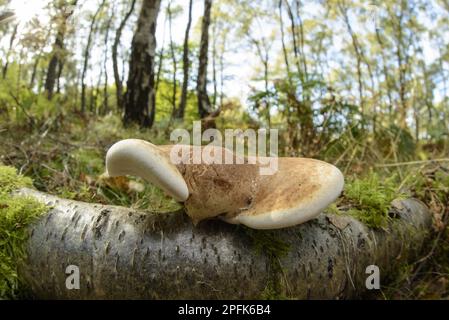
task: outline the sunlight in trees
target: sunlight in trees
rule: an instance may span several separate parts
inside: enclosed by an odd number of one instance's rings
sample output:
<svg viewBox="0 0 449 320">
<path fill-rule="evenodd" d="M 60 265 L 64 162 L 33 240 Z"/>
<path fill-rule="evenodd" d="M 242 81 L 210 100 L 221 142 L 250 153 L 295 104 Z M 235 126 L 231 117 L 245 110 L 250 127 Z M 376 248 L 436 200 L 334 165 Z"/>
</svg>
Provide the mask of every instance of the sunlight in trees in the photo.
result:
<svg viewBox="0 0 449 320">
<path fill-rule="evenodd" d="M 34 18 L 40 19 L 38 21 L 43 21 L 47 16 L 48 18 L 48 13 L 43 9 L 47 4 L 47 2 L 43 0 L 15 0 L 10 2 L 9 8 L 14 12 L 17 19 L 20 23 L 25 24 L 29 22 Z"/>
</svg>

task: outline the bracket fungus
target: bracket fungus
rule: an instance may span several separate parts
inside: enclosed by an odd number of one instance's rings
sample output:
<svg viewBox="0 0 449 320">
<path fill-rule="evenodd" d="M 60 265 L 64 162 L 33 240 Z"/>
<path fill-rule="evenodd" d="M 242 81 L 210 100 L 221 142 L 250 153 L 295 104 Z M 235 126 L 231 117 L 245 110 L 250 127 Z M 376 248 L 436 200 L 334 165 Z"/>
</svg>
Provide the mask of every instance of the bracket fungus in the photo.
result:
<svg viewBox="0 0 449 320">
<path fill-rule="evenodd" d="M 261 163 L 267 163 L 268 158 L 256 157 L 240 157 L 229 150 L 218 146 L 203 146 L 171 145 L 157 146 L 143 140 L 127 139 L 115 143 L 108 151 L 106 157 L 106 168 L 109 176 L 133 175 L 138 176 L 159 187 L 176 200 L 183 203 L 187 214 L 195 224 L 202 220 L 217 217 L 229 223 L 242 224 L 255 229 L 277 229 L 296 225 L 314 218 L 338 197 L 344 187 L 344 179 L 340 170 L 331 164 L 317 160 L 305 158 L 291 158 L 285 157 L 277 158 L 277 170 L 271 175 L 260 175 Z M 210 156 L 200 161 L 192 161 L 196 156 L 205 152 Z M 217 161 L 217 159 L 232 159 L 232 161 Z"/>
</svg>

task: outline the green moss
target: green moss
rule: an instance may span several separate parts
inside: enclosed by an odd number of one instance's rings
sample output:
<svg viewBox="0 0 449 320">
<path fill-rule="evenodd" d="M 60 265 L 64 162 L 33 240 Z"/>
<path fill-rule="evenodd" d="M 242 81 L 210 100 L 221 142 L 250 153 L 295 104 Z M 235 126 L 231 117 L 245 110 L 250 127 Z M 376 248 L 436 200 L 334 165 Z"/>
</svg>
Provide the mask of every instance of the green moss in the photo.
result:
<svg viewBox="0 0 449 320">
<path fill-rule="evenodd" d="M 15 168 L 7 166 L 0 165 L 0 193 L 8 193 L 21 187 L 28 187 L 32 186 L 32 181 L 30 178 L 17 174 L 17 170 Z"/>
<path fill-rule="evenodd" d="M 269 269 L 268 280 L 266 286 L 261 294 L 261 299 L 270 300 L 286 299 L 287 297 L 283 294 L 282 277 L 283 270 L 280 262 L 282 257 L 286 256 L 290 250 L 290 245 L 277 237 L 277 231 L 264 231 L 245 228 L 245 233 L 251 238 L 252 244 L 257 254 L 265 255 L 268 259 L 269 265 Z"/>
<path fill-rule="evenodd" d="M 17 297 L 21 290 L 21 284 L 17 272 L 17 262 L 24 258 L 25 254 L 24 244 L 28 237 L 27 226 L 39 216 L 49 210 L 45 205 L 31 198 L 23 196 L 10 196 L 11 191 L 23 187 L 28 187 L 32 185 L 32 180 L 18 174 L 14 168 L 0 165 L 0 299 L 9 299 Z"/>
<path fill-rule="evenodd" d="M 387 178 L 382 178 L 376 173 L 370 172 L 365 178 L 349 180 L 346 184 L 344 192 L 345 201 L 349 202 L 350 209 L 346 211 L 346 213 L 353 216 L 367 225 L 376 228 L 384 227 L 388 223 L 390 206 L 392 201 L 397 198 L 403 198 L 405 194 L 397 190 L 398 182 L 396 176 L 392 176 Z"/>
</svg>

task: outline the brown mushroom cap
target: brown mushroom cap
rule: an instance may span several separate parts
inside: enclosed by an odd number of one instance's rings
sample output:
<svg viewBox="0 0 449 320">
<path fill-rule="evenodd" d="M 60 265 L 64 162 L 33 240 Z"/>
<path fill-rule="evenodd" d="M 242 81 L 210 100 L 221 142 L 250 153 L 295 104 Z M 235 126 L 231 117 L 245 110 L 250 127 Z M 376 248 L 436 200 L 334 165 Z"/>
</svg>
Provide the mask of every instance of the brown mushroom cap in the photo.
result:
<svg viewBox="0 0 449 320">
<path fill-rule="evenodd" d="M 340 170 L 334 166 L 322 161 L 305 158 L 277 158 L 278 164 L 278 170 L 272 175 L 260 175 L 260 163 L 251 164 L 245 159 L 245 164 L 235 164 L 238 157 L 228 150 L 220 147 L 213 147 L 214 152 L 222 152 L 222 160 L 227 152 L 233 155 L 233 164 L 215 164 L 211 163 L 197 164 L 182 164 L 177 166 L 186 181 L 190 194 L 189 198 L 184 203 L 187 213 L 195 223 L 204 219 L 218 216 L 228 223 L 243 224 L 256 229 L 276 229 L 300 224 L 315 217 L 339 196 L 344 186 L 344 179 Z M 169 154 L 173 146 L 161 146 L 162 150 Z M 189 147 L 191 160 L 194 148 L 205 148 L 203 147 Z"/>
<path fill-rule="evenodd" d="M 224 216 L 223 219 L 230 223 L 240 223 L 256 229 L 268 229 L 281 228 L 296 225 L 307 221 L 315 217 L 319 214 L 338 197 L 344 187 L 344 179 L 340 170 L 334 166 L 318 160 L 303 158 L 278 158 L 279 169 L 274 175 L 260 176 L 256 193 L 251 206 L 237 214 Z"/>
<path fill-rule="evenodd" d="M 195 223 L 208 218 L 218 217 L 229 223 L 242 224 L 255 229 L 273 229 L 291 226 L 302 223 L 315 217 L 339 196 L 343 188 L 344 178 L 339 169 L 328 163 L 312 159 L 302 158 L 277 158 L 278 170 L 272 175 L 260 175 L 261 163 L 249 163 L 247 158 L 237 156 L 227 149 L 219 147 L 209 147 L 183 146 L 185 153 L 181 163 L 174 165 L 171 161 L 171 155 L 181 152 L 179 146 L 156 146 L 144 141 L 131 139 L 119 142 L 108 151 L 107 160 L 107 169 L 116 175 L 131 174 L 140 176 L 160 187 L 179 201 L 183 201 L 187 213 Z M 232 164 L 203 163 L 197 164 L 191 162 L 196 151 L 202 152 L 206 148 L 211 155 L 221 154 L 222 160 L 228 155 L 232 160 Z M 268 160 L 271 158 L 259 158 L 259 160 Z M 237 159 L 246 163 L 238 164 Z M 126 163 L 126 168 L 118 168 Z"/>
</svg>

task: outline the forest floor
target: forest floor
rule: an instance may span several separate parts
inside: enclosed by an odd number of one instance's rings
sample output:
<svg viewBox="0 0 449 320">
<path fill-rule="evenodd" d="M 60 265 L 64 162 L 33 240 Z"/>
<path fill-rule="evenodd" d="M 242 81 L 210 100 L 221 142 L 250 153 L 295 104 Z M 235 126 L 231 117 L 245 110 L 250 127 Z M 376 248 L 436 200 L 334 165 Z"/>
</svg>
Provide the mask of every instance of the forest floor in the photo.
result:
<svg viewBox="0 0 449 320">
<path fill-rule="evenodd" d="M 167 129 L 140 130 L 136 128 L 123 129 L 118 116 L 107 116 L 93 119 L 77 116 L 67 118 L 61 117 L 40 124 L 30 123 L 23 125 L 11 124 L 0 126 L 0 132 L 2 139 L 0 146 L 0 164 L 14 166 L 22 174 L 32 178 L 36 189 L 66 198 L 83 201 L 119 205 L 159 212 L 179 210 L 181 206 L 156 188 L 137 178 L 105 178 L 104 173 L 104 157 L 109 146 L 120 139 L 129 138 L 139 138 L 148 140 L 156 144 L 169 143 L 166 138 Z M 371 141 L 358 142 L 363 148 L 348 147 L 339 154 L 321 158 L 335 164 L 344 171 L 346 178 L 345 192 L 329 210 L 335 212 L 344 212 L 353 215 L 373 228 L 382 228 L 388 216 L 389 203 L 396 197 L 416 197 L 428 205 L 434 216 L 434 226 L 421 255 L 413 262 L 403 266 L 393 275 L 389 276 L 388 285 L 383 285 L 381 292 L 366 298 L 387 299 L 437 299 L 449 297 L 449 231 L 448 227 L 449 207 L 449 162 L 428 160 L 443 158 L 444 151 L 438 146 L 420 146 L 410 158 L 425 159 L 417 162 L 405 161 L 391 166 L 377 161 L 367 160 L 368 154 L 381 153 L 373 149 Z"/>
</svg>

